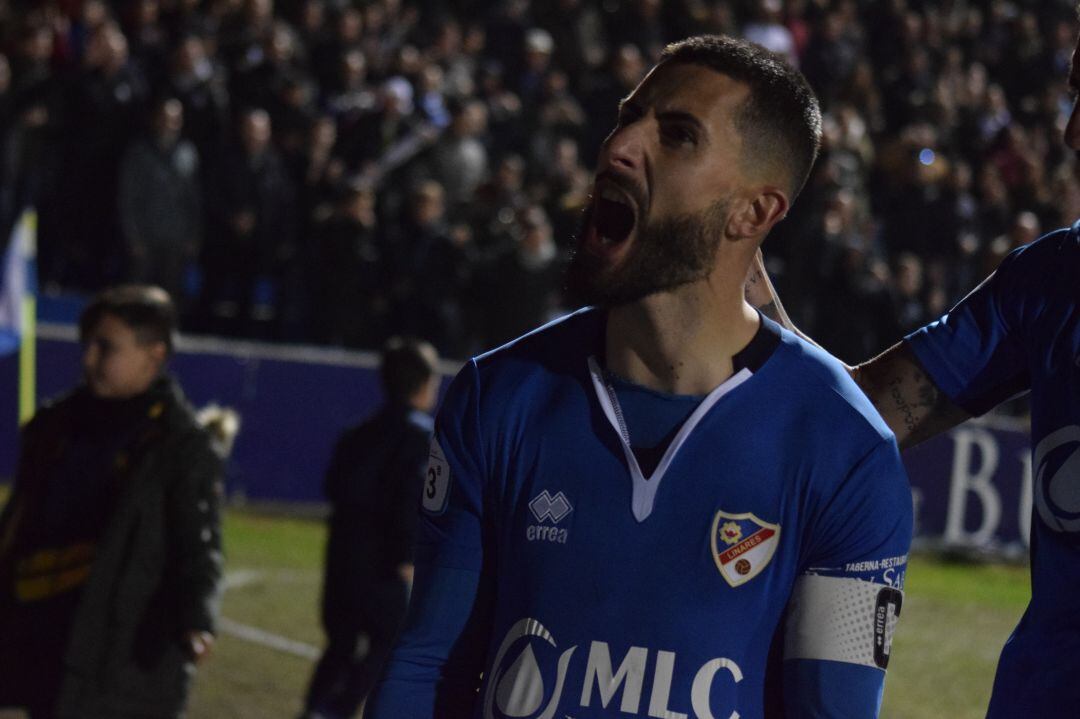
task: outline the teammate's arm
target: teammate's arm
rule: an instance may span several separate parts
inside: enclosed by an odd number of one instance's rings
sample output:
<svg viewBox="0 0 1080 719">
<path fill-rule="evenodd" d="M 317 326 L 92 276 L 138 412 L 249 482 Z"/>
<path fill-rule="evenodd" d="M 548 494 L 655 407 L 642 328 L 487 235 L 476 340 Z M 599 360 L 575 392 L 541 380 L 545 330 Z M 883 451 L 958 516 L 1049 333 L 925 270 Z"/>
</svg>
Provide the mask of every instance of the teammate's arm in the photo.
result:
<svg viewBox="0 0 1080 719">
<path fill-rule="evenodd" d="M 949 429 L 970 417 L 967 412 L 956 405 L 941 391 L 905 342 L 901 342 L 869 361 L 856 366 L 845 366 L 849 373 L 870 400 L 894 433 L 901 448 L 906 449 Z M 790 319 L 769 279 L 759 249 L 746 280 L 745 293 L 748 302 L 763 314 L 811 343 L 812 339 L 796 328 Z"/>
<path fill-rule="evenodd" d="M 851 376 L 870 400 L 895 435 L 901 448 L 905 449 L 947 430 L 969 418 L 968 413 L 950 401 L 929 376 L 906 342 L 900 342 L 872 360 L 849 369 Z"/>
</svg>

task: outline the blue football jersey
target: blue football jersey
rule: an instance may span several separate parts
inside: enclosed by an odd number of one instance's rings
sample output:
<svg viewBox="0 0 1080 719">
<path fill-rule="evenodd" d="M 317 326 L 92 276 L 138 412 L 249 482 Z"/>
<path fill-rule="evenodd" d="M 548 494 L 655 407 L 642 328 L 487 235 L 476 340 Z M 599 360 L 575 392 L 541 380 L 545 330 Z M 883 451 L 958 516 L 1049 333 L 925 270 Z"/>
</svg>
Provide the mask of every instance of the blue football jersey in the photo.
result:
<svg viewBox="0 0 1080 719">
<path fill-rule="evenodd" d="M 1079 222 L 1070 229 L 1056 231 L 1011 253 L 993 274 L 946 315 L 909 336 L 906 341 L 937 386 L 960 407 L 977 416 L 1016 393 L 1030 389 L 1033 454 L 1033 520 L 1031 524 L 1032 601 L 1001 654 L 990 707 L 990 717 L 1076 717 L 1080 712 L 1080 515 L 1080 226 Z"/>
<path fill-rule="evenodd" d="M 785 331 L 772 355 L 754 372 L 745 367 L 706 396 L 680 427 L 649 477 L 643 474 L 629 442 L 618 399 L 603 373 L 604 312 L 586 309 L 467 364 L 454 381 L 439 413 L 423 500 L 416 589 L 410 620 L 369 708 L 375 718 L 436 717 L 579 719 L 619 716 L 718 719 L 772 716 L 803 716 L 793 704 L 814 703 L 816 716 L 874 716 L 897 619 L 912 527 L 911 495 L 893 436 L 836 360 Z M 869 705 L 852 714 L 846 703 L 869 680 L 874 687 Z M 435 589 L 421 580 L 432 572 L 453 589 Z M 788 686 L 802 683 L 814 697 Z"/>
</svg>

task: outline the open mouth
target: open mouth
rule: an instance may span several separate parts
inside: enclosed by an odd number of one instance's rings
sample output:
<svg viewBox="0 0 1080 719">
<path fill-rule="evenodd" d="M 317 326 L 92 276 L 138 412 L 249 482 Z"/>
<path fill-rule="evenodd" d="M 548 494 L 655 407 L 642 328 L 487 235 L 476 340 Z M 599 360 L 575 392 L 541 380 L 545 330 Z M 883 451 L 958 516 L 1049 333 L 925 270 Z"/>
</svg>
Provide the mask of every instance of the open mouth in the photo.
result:
<svg viewBox="0 0 1080 719">
<path fill-rule="evenodd" d="M 636 214 L 629 200 L 620 192 L 607 187 L 596 191 L 593 202 L 589 248 L 596 254 L 609 255 L 618 250 L 629 238 L 636 224 Z"/>
</svg>

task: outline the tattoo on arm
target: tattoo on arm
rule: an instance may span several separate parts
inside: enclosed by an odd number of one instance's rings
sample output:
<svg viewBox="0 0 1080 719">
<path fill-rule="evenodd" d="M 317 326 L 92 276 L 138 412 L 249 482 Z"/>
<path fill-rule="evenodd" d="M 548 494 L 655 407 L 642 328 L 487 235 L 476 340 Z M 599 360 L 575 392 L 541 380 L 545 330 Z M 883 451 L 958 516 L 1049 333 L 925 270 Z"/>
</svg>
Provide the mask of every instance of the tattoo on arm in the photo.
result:
<svg viewBox="0 0 1080 719">
<path fill-rule="evenodd" d="M 857 369 L 855 379 L 895 434 L 902 448 L 910 447 L 943 431 L 966 419 L 968 415 L 948 399 L 938 388 L 905 346 L 899 345 Z"/>
</svg>

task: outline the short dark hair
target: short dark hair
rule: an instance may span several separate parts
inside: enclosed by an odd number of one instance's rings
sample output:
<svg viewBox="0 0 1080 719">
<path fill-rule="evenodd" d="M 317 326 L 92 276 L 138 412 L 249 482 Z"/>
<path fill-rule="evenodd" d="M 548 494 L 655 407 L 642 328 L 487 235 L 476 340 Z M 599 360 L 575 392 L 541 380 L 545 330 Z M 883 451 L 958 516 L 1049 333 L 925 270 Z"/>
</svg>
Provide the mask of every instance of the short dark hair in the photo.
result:
<svg viewBox="0 0 1080 719">
<path fill-rule="evenodd" d="M 804 185 L 820 148 L 822 120 L 817 99 L 802 73 L 792 67 L 781 57 L 754 43 L 720 35 L 702 35 L 669 44 L 662 52 L 658 63 L 687 63 L 707 67 L 748 86 L 751 94 L 735 116 L 735 126 L 742 136 L 744 160 L 754 163 L 765 163 L 785 170 L 789 176 L 788 188 L 793 201 Z"/>
<path fill-rule="evenodd" d="M 108 315 L 116 317 L 133 330 L 139 343 L 143 346 L 159 342 L 164 343 L 167 353 L 171 355 L 175 346 L 175 337 L 177 329 L 177 320 L 175 307 L 168 293 L 158 286 L 129 284 L 107 288 L 94 297 L 80 315 L 79 322 L 80 341 L 85 342 L 90 334 L 98 325 L 104 316 Z"/>
<path fill-rule="evenodd" d="M 408 402 L 438 371 L 438 355 L 433 346 L 425 341 L 408 337 L 392 337 L 383 347 L 380 371 L 383 387 L 389 401 L 403 404 Z"/>
</svg>

